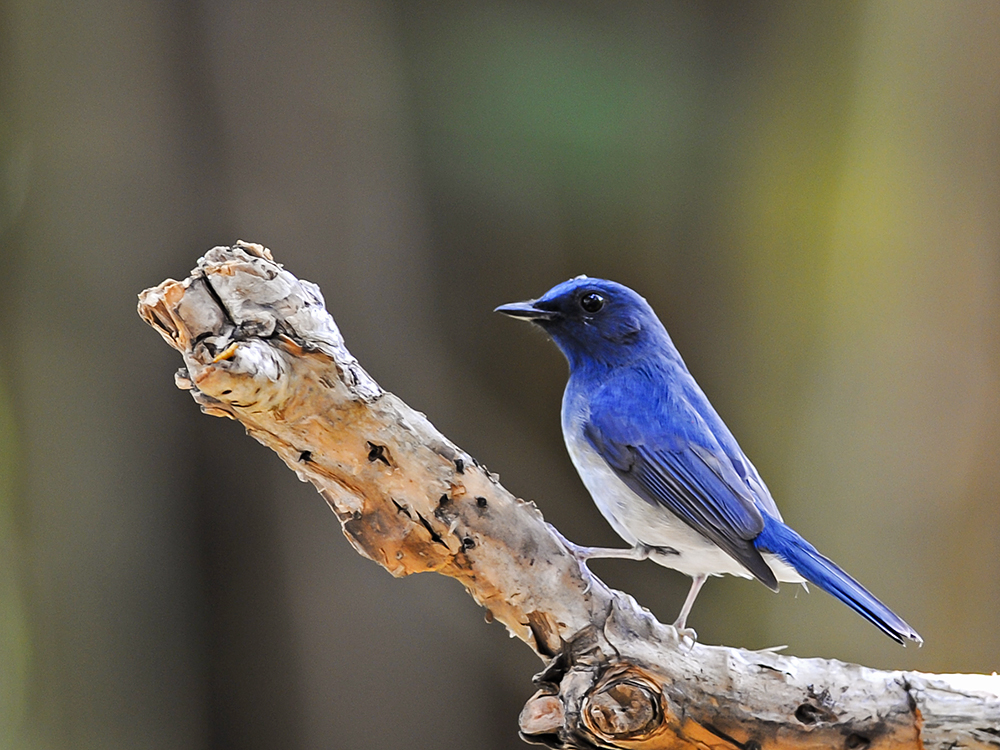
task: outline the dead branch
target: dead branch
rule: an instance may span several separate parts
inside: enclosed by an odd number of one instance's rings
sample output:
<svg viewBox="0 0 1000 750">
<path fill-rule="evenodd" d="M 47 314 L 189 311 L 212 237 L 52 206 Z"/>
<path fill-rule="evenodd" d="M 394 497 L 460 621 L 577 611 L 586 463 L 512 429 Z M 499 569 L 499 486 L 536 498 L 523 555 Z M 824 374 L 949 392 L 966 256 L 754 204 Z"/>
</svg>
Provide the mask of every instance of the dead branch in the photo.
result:
<svg viewBox="0 0 1000 750">
<path fill-rule="evenodd" d="M 546 665 L 519 720 L 526 739 L 558 747 L 583 748 L 936 748 L 1000 746 L 1000 679 L 995 675 L 941 675 L 880 671 L 832 660 L 808 659 L 682 642 L 673 628 L 659 623 L 627 594 L 610 589 L 574 559 L 534 505 L 514 497 L 480 464 L 437 432 L 426 418 L 377 385 L 349 353 L 317 287 L 283 270 L 264 247 L 243 242 L 209 250 L 184 282 L 169 280 L 140 294 L 139 314 L 184 356 L 176 384 L 189 391 L 205 413 L 239 420 L 253 437 L 276 452 L 301 479 L 314 484 L 341 521 L 347 539 L 362 554 L 398 576 L 431 571 L 457 578 L 480 605 L 538 653 Z"/>
</svg>

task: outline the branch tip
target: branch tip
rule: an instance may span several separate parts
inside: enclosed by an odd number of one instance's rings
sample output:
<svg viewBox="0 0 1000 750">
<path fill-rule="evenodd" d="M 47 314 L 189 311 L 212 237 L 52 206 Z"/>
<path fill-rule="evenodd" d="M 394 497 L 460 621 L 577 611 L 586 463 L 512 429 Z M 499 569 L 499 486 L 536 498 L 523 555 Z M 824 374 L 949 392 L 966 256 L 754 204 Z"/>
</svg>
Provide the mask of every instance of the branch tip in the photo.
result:
<svg viewBox="0 0 1000 750">
<path fill-rule="evenodd" d="M 233 247 L 211 248 L 184 282 L 168 280 L 139 294 L 138 313 L 185 361 L 174 380 L 208 414 L 239 420 L 251 436 L 276 452 L 297 475 L 313 484 L 336 514 L 352 546 L 397 576 L 432 570 L 457 578 L 485 609 L 485 620 L 496 619 L 537 652 L 547 665 L 518 721 L 522 737 L 563 748 L 799 748 L 840 747 L 849 750 L 996 746 L 1000 731 L 1000 678 L 983 675 L 924 675 L 914 672 L 882 672 L 850 664 L 682 642 L 674 628 L 659 623 L 630 596 L 609 589 L 569 552 L 532 502 L 515 498 L 483 464 L 451 444 L 427 419 L 374 382 L 347 349 L 317 287 L 290 274 L 259 244 L 238 241 Z M 453 534 L 459 542 L 455 551 L 447 544 Z"/>
</svg>

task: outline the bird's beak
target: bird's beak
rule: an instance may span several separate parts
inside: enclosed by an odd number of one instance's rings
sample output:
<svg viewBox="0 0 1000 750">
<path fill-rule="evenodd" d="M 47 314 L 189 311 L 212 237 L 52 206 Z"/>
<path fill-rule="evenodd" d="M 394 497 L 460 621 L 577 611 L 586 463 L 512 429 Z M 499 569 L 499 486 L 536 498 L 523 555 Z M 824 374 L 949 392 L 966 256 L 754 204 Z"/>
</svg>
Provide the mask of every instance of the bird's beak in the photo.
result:
<svg viewBox="0 0 1000 750">
<path fill-rule="evenodd" d="M 543 321 L 553 319 L 557 314 L 553 311 L 545 310 L 535 307 L 536 300 L 528 300 L 528 301 L 505 304 L 497 307 L 494 311 L 516 318 L 532 321 Z"/>
</svg>

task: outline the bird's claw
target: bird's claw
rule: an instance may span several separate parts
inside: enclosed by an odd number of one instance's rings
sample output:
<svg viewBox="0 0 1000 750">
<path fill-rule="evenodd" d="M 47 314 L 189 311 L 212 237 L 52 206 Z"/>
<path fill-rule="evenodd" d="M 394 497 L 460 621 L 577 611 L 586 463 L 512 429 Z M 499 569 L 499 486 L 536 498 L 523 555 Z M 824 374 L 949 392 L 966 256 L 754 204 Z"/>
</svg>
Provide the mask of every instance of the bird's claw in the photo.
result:
<svg viewBox="0 0 1000 750">
<path fill-rule="evenodd" d="M 580 568 L 581 577 L 585 580 L 586 584 L 582 594 L 585 595 L 590 591 L 593 583 L 593 575 L 587 566 L 587 557 L 585 553 L 587 549 L 576 544 L 570 541 L 554 526 L 550 523 L 545 523 L 553 535 L 558 539 L 577 562 Z"/>
<path fill-rule="evenodd" d="M 550 523 L 546 523 L 550 531 L 562 544 L 581 564 L 585 564 L 587 559 L 586 553 L 589 548 L 583 547 L 574 543 L 569 540 L 554 526 Z"/>
<path fill-rule="evenodd" d="M 697 642 L 697 632 L 692 628 L 684 626 L 679 627 L 675 624 L 673 627 L 677 633 L 679 641 L 689 641 L 692 649 Z"/>
</svg>

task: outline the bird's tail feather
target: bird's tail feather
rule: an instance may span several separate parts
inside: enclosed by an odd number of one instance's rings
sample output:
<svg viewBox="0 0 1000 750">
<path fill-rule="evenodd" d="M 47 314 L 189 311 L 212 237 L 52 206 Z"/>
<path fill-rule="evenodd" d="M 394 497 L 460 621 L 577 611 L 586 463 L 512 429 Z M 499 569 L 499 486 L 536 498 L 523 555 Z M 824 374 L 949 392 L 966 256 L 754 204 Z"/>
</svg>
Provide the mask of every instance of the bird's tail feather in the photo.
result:
<svg viewBox="0 0 1000 750">
<path fill-rule="evenodd" d="M 922 645 L 922 640 L 916 631 L 881 602 L 857 581 L 832 561 L 821 554 L 807 541 L 792 529 L 781 522 L 765 515 L 764 528 L 754 543 L 760 551 L 773 553 L 796 570 L 802 577 L 846 604 L 889 636 L 901 644 L 907 639 Z"/>
</svg>

